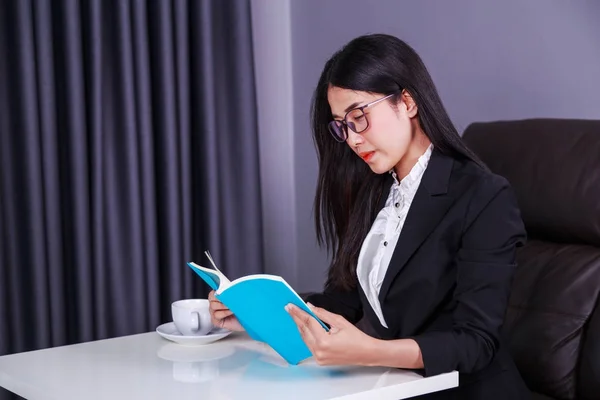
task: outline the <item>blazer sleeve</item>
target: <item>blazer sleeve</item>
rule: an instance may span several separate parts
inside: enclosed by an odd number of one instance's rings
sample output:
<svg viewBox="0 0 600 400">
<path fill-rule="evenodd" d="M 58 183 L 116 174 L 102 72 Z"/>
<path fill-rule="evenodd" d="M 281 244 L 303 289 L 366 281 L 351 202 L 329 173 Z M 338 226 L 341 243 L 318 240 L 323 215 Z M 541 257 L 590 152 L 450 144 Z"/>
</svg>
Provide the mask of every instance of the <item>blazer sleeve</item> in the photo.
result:
<svg viewBox="0 0 600 400">
<path fill-rule="evenodd" d="M 470 202 L 466 217 L 460 249 L 455 260 L 457 271 L 454 299 L 457 304 L 454 311 L 452 328 L 447 331 L 431 331 L 412 337 L 420 345 L 426 377 L 454 370 L 464 373 L 473 373 L 485 367 L 493 358 L 499 346 L 501 327 L 503 323 L 516 263 L 516 247 L 524 243 L 526 235 L 517 202 L 512 189 L 504 178 L 493 175 L 483 180 Z"/>
<path fill-rule="evenodd" d="M 335 288 L 327 285 L 322 293 L 311 293 L 302 295 L 304 301 L 309 302 L 315 306 L 323 308 L 333 313 L 341 315 L 351 323 L 355 324 L 363 317 L 362 305 L 357 286 L 350 290 L 346 290 L 339 288 Z"/>
</svg>

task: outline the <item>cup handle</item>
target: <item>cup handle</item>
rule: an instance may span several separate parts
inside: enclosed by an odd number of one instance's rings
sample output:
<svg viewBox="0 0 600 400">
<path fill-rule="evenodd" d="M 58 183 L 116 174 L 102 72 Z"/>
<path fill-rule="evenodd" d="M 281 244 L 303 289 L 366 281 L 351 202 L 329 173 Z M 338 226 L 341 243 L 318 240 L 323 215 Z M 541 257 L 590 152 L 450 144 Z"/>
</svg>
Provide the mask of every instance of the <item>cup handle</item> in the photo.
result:
<svg viewBox="0 0 600 400">
<path fill-rule="evenodd" d="M 211 330 L 212 332 L 213 327 L 211 317 L 209 313 L 197 313 L 200 321 L 200 327 L 206 330 L 202 333 L 206 334 L 210 333 Z"/>
<path fill-rule="evenodd" d="M 194 311 L 190 314 L 191 318 L 191 328 L 192 332 L 197 333 L 201 326 L 200 315 L 199 313 Z"/>
</svg>

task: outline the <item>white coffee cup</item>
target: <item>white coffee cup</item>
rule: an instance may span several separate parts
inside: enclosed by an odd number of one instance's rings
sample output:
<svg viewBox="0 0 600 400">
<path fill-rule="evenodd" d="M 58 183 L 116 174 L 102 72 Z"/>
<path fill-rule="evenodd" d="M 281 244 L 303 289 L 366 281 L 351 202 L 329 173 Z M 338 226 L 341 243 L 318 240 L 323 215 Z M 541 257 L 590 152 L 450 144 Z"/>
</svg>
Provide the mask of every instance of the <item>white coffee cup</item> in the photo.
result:
<svg viewBox="0 0 600 400">
<path fill-rule="evenodd" d="M 186 299 L 173 302 L 171 308 L 173 321 L 179 332 L 185 336 L 202 336 L 208 334 L 214 327 L 211 321 L 209 306 L 209 300 L 205 299 Z"/>
</svg>

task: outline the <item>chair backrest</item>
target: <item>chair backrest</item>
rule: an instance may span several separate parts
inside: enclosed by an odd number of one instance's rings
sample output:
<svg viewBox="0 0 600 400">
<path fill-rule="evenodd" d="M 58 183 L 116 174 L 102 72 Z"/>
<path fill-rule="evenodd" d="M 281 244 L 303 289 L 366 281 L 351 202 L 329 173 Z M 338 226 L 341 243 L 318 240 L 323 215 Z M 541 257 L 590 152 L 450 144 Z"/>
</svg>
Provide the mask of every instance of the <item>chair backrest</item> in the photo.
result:
<svg viewBox="0 0 600 400">
<path fill-rule="evenodd" d="M 492 171 L 507 178 L 515 190 L 529 237 L 527 244 L 518 251 L 518 264 L 504 326 L 504 332 L 509 349 L 523 377 L 531 390 L 559 399 L 599 399 L 600 393 L 600 121 L 552 119 L 530 119 L 530 120 L 475 123 L 468 127 L 463 136 L 466 143 Z"/>
</svg>

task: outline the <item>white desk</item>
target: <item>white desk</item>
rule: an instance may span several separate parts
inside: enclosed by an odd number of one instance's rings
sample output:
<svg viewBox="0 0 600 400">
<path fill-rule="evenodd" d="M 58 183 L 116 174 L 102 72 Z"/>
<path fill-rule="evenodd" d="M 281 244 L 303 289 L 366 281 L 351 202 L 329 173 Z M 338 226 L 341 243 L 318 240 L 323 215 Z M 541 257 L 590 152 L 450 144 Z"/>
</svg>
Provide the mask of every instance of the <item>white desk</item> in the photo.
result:
<svg viewBox="0 0 600 400">
<path fill-rule="evenodd" d="M 282 363 L 275 352 L 264 344 L 252 341 L 244 334 L 235 333 L 220 341 L 206 346 L 186 347 L 168 341 L 154 332 L 10 355 L 0 357 L 0 386 L 28 399 L 78 399 L 109 399 L 174 399 L 178 400 L 195 399 L 341 399 L 348 400 L 371 399 L 385 399 L 396 400 L 458 386 L 458 373 L 454 372 L 426 378 L 412 372 L 385 368 L 345 367 L 320 367 L 310 359 L 297 366 L 288 366 Z"/>
</svg>

